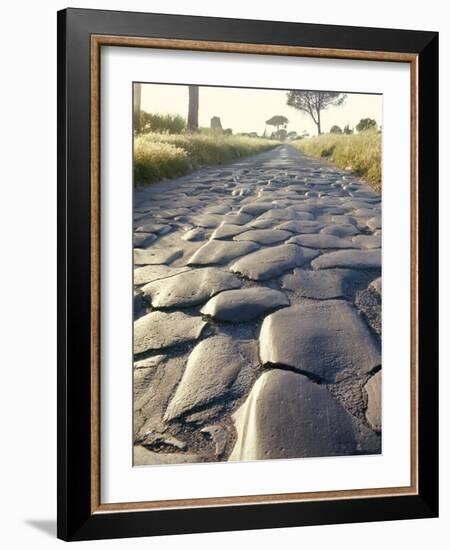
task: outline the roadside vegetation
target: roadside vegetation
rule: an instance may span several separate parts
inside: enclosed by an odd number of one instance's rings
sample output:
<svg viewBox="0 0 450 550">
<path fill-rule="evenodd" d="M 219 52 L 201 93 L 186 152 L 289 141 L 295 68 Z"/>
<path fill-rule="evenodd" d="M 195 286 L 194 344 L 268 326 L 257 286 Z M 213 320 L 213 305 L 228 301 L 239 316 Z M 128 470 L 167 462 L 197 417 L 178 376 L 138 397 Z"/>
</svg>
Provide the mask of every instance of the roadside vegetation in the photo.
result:
<svg viewBox="0 0 450 550">
<path fill-rule="evenodd" d="M 338 132 L 335 127 L 332 133 L 319 135 L 319 136 L 294 141 L 290 143 L 309 156 L 328 161 L 342 169 L 347 169 L 366 180 L 375 190 L 381 191 L 381 132 L 375 129 L 363 130 L 356 134 L 343 132 Z"/>
<path fill-rule="evenodd" d="M 134 137 L 134 186 L 144 185 L 184 175 L 202 166 L 220 164 L 234 159 L 259 153 L 274 147 L 278 142 L 263 138 L 238 135 L 232 135 L 221 132 L 204 131 L 200 130 L 194 134 L 189 132 L 174 134 L 155 132 L 140 133 Z"/>
</svg>

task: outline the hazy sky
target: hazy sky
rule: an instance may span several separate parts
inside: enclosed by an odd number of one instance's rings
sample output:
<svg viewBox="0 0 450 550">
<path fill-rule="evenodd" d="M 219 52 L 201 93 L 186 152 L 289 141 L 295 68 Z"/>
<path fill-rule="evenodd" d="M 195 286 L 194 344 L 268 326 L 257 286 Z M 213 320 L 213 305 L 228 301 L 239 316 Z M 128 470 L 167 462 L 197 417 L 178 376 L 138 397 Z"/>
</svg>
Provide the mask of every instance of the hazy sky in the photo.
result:
<svg viewBox="0 0 450 550">
<path fill-rule="evenodd" d="M 316 126 L 309 116 L 293 108 L 286 105 L 286 91 L 240 88 L 212 87 L 201 86 L 199 94 L 199 125 L 209 127 L 211 117 L 219 115 L 223 128 L 232 128 L 234 133 L 255 131 L 262 135 L 265 127 L 265 121 L 274 115 L 284 115 L 289 119 L 288 130 L 300 133 L 306 131 L 312 135 L 317 133 Z M 328 132 L 331 126 L 335 124 L 343 127 L 348 123 L 352 128 L 363 118 L 369 117 L 375 119 L 378 125 L 382 125 L 382 96 L 365 94 L 349 94 L 343 106 L 329 108 L 322 113 L 322 132 Z M 188 100 L 188 87 L 183 85 L 142 84 L 141 106 L 144 111 L 162 113 L 177 113 L 187 118 Z M 267 128 L 271 131 L 275 129 L 272 126 Z"/>
</svg>

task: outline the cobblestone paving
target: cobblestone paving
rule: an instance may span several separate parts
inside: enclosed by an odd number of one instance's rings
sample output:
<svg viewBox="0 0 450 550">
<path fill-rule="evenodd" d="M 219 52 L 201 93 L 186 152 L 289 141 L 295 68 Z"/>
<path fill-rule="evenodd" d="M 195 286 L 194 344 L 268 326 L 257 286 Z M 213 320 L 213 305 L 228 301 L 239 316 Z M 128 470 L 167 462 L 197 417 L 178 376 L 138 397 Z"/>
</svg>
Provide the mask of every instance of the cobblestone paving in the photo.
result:
<svg viewBox="0 0 450 550">
<path fill-rule="evenodd" d="M 134 354 L 134 465 L 366 454 L 381 453 L 381 196 L 350 174 L 306 157 L 286 144 L 268 152 L 220 167 L 204 168 L 182 178 L 136 190 L 134 202 Z"/>
</svg>

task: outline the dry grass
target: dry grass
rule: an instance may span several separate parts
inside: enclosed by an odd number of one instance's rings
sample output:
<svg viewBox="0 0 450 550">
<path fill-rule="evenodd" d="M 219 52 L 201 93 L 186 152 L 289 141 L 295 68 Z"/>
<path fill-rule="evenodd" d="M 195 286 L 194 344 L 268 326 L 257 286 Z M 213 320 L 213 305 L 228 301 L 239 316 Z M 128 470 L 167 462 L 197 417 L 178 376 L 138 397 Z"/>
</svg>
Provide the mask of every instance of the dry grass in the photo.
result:
<svg viewBox="0 0 450 550">
<path fill-rule="evenodd" d="M 331 162 L 340 168 L 345 169 L 349 168 L 353 172 L 360 176 L 365 180 L 377 191 L 381 191 L 381 133 L 369 130 L 356 134 L 347 135 L 331 134 L 325 134 L 320 136 L 299 140 L 291 143 L 306 154 L 315 158 L 320 158 Z"/>
<path fill-rule="evenodd" d="M 241 157 L 253 155 L 274 147 L 277 142 L 260 138 L 252 138 L 244 136 L 237 136 L 217 134 L 174 134 L 148 133 L 135 137 L 134 144 L 134 178 L 135 186 L 150 184 L 164 179 L 178 177 L 204 165 L 215 165 Z"/>
</svg>

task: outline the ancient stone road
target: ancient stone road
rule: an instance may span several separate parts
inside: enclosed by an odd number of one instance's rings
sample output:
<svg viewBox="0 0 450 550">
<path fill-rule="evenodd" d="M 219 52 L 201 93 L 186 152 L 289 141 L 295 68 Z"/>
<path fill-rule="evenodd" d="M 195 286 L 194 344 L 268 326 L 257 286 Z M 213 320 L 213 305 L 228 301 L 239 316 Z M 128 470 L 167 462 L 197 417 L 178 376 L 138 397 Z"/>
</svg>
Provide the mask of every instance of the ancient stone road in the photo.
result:
<svg viewBox="0 0 450 550">
<path fill-rule="evenodd" d="M 136 190 L 134 210 L 135 314 L 134 341 L 134 399 L 135 465 L 228 460 L 247 460 L 380 453 L 381 447 L 381 196 L 351 174 L 304 156 L 287 144 L 270 151 L 220 167 L 205 168 L 178 179 Z"/>
</svg>

